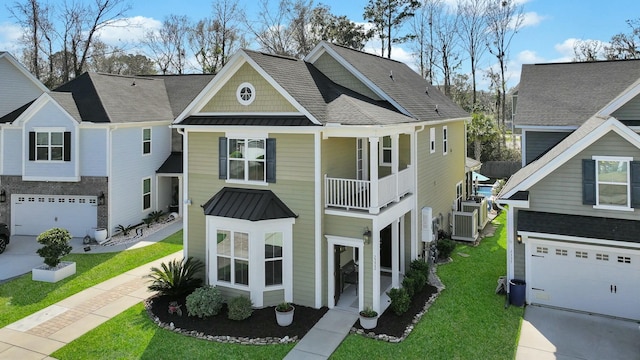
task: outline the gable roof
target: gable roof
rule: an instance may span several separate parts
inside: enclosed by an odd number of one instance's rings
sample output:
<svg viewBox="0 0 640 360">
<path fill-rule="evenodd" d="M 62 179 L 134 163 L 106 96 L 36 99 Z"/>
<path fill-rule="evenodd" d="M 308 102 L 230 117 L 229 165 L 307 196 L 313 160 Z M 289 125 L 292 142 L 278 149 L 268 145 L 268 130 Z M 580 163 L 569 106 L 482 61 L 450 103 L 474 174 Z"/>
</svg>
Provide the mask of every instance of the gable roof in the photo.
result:
<svg viewBox="0 0 640 360">
<path fill-rule="evenodd" d="M 164 81 L 165 86 L 171 108 L 174 118 L 178 116 L 194 99 L 198 94 L 215 76 L 215 74 L 184 74 L 180 75 L 155 75 L 145 76 L 145 77 L 161 79 Z"/>
<path fill-rule="evenodd" d="M 0 123 L 11 123 L 14 121 L 32 105 L 37 99 L 35 99 L 7 114 L 2 117 L 0 117 Z"/>
<path fill-rule="evenodd" d="M 640 78 L 640 60 L 618 60 L 616 61 L 606 61 L 571 63 L 532 64 L 522 66 L 521 78 L 518 91 L 518 101 L 517 110 L 514 120 L 517 127 L 530 126 L 579 126 L 587 119 L 594 115 Z"/>
<path fill-rule="evenodd" d="M 224 187 L 202 206 L 206 215 L 232 218 L 237 219 L 255 221 L 289 218 L 294 218 L 298 217 L 270 190 L 262 190 L 248 189 Z"/>
<path fill-rule="evenodd" d="M 606 119 L 596 116 L 592 117 L 559 143 L 538 159 L 521 169 L 512 176 L 498 194 L 497 198 L 507 200 L 518 192 L 525 191 L 584 149 L 608 133 L 613 131 L 620 135 L 628 141 L 640 148 L 640 136 L 616 119 L 612 117 Z"/>
<path fill-rule="evenodd" d="M 147 77 L 127 76 L 87 72 L 54 90 L 56 92 L 68 92 L 72 93 L 82 120 L 97 123 L 119 123 L 153 121 L 172 120 L 173 116 L 163 79 L 155 79 Z"/>
</svg>

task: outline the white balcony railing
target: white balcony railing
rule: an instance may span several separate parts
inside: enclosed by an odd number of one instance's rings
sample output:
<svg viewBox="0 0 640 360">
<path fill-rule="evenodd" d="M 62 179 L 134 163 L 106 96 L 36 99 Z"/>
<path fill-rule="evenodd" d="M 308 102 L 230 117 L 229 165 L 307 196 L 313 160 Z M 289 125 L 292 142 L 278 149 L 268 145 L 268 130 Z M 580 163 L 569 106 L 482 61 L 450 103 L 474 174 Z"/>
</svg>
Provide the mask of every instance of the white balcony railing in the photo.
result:
<svg viewBox="0 0 640 360">
<path fill-rule="evenodd" d="M 395 174 L 389 175 L 381 179 L 377 180 L 377 192 L 371 192 L 373 180 L 358 180 L 338 178 L 332 178 L 325 175 L 325 207 L 332 207 L 343 208 L 348 210 L 353 209 L 367 210 L 371 213 L 378 213 L 381 208 L 393 202 L 399 201 L 401 197 L 413 191 L 414 177 L 412 167 L 408 167 Z"/>
</svg>

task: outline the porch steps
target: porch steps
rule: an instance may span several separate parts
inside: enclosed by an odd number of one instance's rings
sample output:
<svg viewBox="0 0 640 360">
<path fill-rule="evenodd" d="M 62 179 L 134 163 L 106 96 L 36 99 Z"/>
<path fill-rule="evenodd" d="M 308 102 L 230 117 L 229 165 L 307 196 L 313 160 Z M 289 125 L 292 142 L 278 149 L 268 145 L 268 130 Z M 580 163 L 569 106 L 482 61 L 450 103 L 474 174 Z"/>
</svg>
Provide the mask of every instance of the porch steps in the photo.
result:
<svg viewBox="0 0 640 360">
<path fill-rule="evenodd" d="M 358 319 L 357 313 L 346 311 L 335 308 L 329 310 L 314 326 L 296 345 L 287 355 L 284 359 L 289 360 L 312 359 L 328 359 L 329 357 L 341 343 L 348 334 L 351 328 Z"/>
</svg>

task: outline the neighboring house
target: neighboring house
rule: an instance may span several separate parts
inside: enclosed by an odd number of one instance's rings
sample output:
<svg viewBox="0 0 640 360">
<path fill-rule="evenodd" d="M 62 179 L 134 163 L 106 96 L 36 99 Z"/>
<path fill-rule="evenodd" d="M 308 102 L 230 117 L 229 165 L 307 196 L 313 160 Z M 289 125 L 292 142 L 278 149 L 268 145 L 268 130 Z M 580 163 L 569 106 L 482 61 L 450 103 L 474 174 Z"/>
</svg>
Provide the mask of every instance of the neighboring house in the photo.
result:
<svg viewBox="0 0 640 360">
<path fill-rule="evenodd" d="M 35 99 L 40 95 L 49 90 L 9 53 L 0 51 L 0 117 L 1 117 Z"/>
<path fill-rule="evenodd" d="M 351 308 L 354 312 L 369 305 L 379 311 L 389 305 L 384 291 L 392 287 L 400 287 L 401 277 L 413 259 L 426 258 L 435 225 L 450 232 L 454 211 L 466 199 L 465 148 L 465 124 L 470 116 L 403 63 L 323 42 L 303 60 L 245 50 L 240 50 L 176 120 L 173 126 L 184 133 L 184 191 L 187 208 L 184 213 L 184 253 L 206 261 L 206 282 L 222 290 L 226 296 L 247 295 L 258 308 L 287 301 L 318 308 L 322 306 Z"/>
<path fill-rule="evenodd" d="M 54 90 L 44 93 L 34 100 L 0 118 L 1 151 L 0 183 L 7 202 L 0 203 L 0 221 L 9 223 L 14 235 L 36 235 L 52 227 L 62 227 L 68 229 L 74 237 L 92 236 L 95 228 L 107 228 L 111 236 L 119 225 L 127 226 L 140 223 L 151 211 L 160 210 L 181 212 L 179 193 L 181 173 L 181 156 L 171 153 L 180 150 L 180 143 L 176 142 L 173 149 L 170 125 L 179 109 L 171 105 L 170 97 L 185 107 L 213 76 L 207 75 L 203 81 L 194 81 L 201 85 L 188 96 L 178 87 L 169 89 L 162 77 L 137 77 L 86 73 Z"/>
<path fill-rule="evenodd" d="M 549 126 L 549 148 L 539 151 L 542 155 L 511 177 L 498 196 L 501 204 L 509 205 L 507 216 L 507 275 L 509 279 L 518 278 L 526 281 L 526 303 L 550 306 L 631 319 L 640 320 L 640 239 L 637 235 L 640 228 L 640 136 L 637 132 L 640 118 L 640 61 L 618 61 L 614 62 L 536 65 L 536 78 L 530 79 L 531 65 L 521 80 L 516 121 L 520 119 L 523 104 L 544 103 L 540 99 L 557 99 L 554 107 L 542 105 L 540 117 L 545 119 L 537 129 L 538 144 L 544 143 L 544 128 Z M 554 112 L 556 117 L 567 116 L 569 121 L 557 121 L 564 126 L 578 127 L 557 142 L 558 132 L 549 119 Z M 564 77 L 562 86 L 555 82 L 531 92 L 528 82 L 538 83 L 541 79 L 555 79 L 563 74 L 573 74 L 576 79 Z M 616 77 L 584 86 L 584 78 L 599 77 L 592 72 L 596 69 Z M 592 101 L 602 106 L 588 116 L 582 111 Z M 611 89 L 616 81 L 625 82 L 624 87 L 615 94 Z M 527 108 L 527 119 L 533 119 L 533 109 Z M 573 91 L 574 98 L 567 96 L 563 91 Z M 606 101 L 600 91 L 609 95 Z"/>
</svg>

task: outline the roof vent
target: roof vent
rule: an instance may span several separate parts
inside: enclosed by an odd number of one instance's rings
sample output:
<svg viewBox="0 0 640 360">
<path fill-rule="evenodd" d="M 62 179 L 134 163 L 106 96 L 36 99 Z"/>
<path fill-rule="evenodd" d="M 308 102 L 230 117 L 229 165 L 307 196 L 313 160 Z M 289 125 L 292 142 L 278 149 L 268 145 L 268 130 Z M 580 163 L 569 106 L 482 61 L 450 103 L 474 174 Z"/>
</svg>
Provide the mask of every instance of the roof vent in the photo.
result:
<svg viewBox="0 0 640 360">
<path fill-rule="evenodd" d="M 438 106 L 436 103 L 435 108 L 435 112 L 438 113 Z"/>
<path fill-rule="evenodd" d="M 427 90 L 429 90 L 427 86 L 425 89 L 425 93 L 428 95 L 429 95 L 429 91 Z"/>
<path fill-rule="evenodd" d="M 132 86 L 136 86 L 135 79 L 134 79 L 131 85 Z"/>
<path fill-rule="evenodd" d="M 391 80 L 394 80 L 393 75 L 392 69 L 390 72 L 389 78 L 390 76 Z"/>
</svg>

